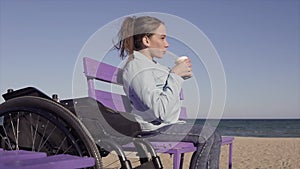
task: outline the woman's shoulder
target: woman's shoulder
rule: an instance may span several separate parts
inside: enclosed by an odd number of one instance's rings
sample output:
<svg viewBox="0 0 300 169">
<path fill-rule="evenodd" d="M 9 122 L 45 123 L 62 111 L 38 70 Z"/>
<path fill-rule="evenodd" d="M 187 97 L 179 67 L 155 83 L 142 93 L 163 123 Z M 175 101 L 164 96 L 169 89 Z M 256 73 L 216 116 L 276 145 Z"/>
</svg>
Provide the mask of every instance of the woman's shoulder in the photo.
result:
<svg viewBox="0 0 300 169">
<path fill-rule="evenodd" d="M 125 70 L 127 71 L 137 69 L 139 66 L 139 64 L 137 60 L 135 59 L 131 59 L 133 60 L 128 61 L 125 66 L 124 69 Z"/>
<path fill-rule="evenodd" d="M 125 65 L 124 69 L 131 70 L 135 70 L 140 69 L 151 66 L 151 63 L 145 59 L 144 59 L 140 57 L 133 56 L 133 58 L 127 61 L 129 62 L 126 63 L 126 67 Z"/>
</svg>

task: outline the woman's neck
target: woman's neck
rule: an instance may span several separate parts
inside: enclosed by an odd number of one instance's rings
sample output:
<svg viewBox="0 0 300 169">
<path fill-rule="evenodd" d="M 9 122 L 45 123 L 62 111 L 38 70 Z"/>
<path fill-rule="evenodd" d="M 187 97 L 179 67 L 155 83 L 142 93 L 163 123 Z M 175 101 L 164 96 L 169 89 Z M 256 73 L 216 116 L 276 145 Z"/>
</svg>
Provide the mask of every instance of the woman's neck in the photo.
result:
<svg viewBox="0 0 300 169">
<path fill-rule="evenodd" d="M 150 53 L 148 49 L 147 51 L 147 47 L 146 49 L 139 50 L 139 52 L 146 56 L 146 57 L 152 61 L 153 61 L 153 58 Z"/>
</svg>

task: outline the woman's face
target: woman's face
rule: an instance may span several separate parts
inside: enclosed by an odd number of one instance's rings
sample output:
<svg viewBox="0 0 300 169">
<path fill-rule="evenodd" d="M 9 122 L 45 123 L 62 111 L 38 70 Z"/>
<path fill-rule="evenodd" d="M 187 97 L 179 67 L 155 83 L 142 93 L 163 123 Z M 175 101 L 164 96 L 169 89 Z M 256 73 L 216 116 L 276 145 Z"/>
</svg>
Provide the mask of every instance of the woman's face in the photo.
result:
<svg viewBox="0 0 300 169">
<path fill-rule="evenodd" d="M 148 38 L 148 47 L 149 53 L 153 59 L 154 57 L 158 58 L 162 58 L 163 56 L 166 52 L 168 47 L 168 43 L 166 39 L 166 29 L 164 25 L 162 23 L 153 33 L 153 35 Z"/>
</svg>

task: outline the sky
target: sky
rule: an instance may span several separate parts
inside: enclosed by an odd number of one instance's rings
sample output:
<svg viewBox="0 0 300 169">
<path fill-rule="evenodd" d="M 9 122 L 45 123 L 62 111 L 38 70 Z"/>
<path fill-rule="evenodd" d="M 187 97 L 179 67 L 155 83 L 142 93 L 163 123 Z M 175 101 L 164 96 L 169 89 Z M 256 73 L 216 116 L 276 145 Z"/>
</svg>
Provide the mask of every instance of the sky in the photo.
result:
<svg viewBox="0 0 300 169">
<path fill-rule="evenodd" d="M 36 87 L 49 95 L 57 93 L 61 99 L 77 97 L 72 89 L 75 83 L 86 83 L 83 81 L 74 81 L 74 72 L 80 72 L 78 65 L 84 45 L 95 33 L 106 25 L 124 16 L 138 13 L 153 12 L 168 14 L 181 18 L 192 24 L 206 36 L 216 50 L 222 64 L 226 78 L 226 100 L 222 118 L 300 118 L 300 1 L 294 0 L 264 0 L 242 1 L 238 0 L 218 1 L 191 1 L 167 0 L 162 2 L 157 0 L 149 1 L 118 0 L 102 1 L 90 0 L 86 1 L 80 0 L 29 0 L 25 1 L 19 0 L 0 0 L 0 94 L 5 93 L 8 88 L 18 89 L 29 86 Z M 192 59 L 195 78 L 185 81 L 185 103 L 190 110 L 201 112 L 196 117 L 203 117 L 208 109 L 211 99 L 209 78 L 204 65 L 194 54 L 189 46 L 177 40 L 169 37 L 169 50 L 177 55 L 188 54 Z M 108 56 L 107 61 L 117 64 L 121 61 L 118 56 Z M 180 25 L 170 27 L 166 24 L 167 29 L 182 31 Z M 192 43 L 197 45 L 199 40 L 196 36 Z M 193 92 L 198 88 L 198 95 Z M 199 110 L 195 108 L 195 104 L 199 106 Z M 1 98 L 0 103 L 5 101 Z"/>
</svg>

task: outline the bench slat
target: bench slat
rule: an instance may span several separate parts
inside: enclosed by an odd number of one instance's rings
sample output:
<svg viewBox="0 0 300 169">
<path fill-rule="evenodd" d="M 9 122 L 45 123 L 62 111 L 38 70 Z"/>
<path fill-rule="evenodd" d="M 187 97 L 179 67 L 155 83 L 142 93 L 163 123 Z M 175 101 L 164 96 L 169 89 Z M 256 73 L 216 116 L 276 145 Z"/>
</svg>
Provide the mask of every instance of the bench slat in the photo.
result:
<svg viewBox="0 0 300 169">
<path fill-rule="evenodd" d="M 87 77 L 90 78 L 99 80 L 113 83 L 118 84 L 123 84 L 121 76 L 118 74 L 123 70 L 121 69 L 105 63 L 96 61 L 96 60 L 86 57 L 84 57 L 84 72 Z"/>
<path fill-rule="evenodd" d="M 130 102 L 127 96 L 122 95 L 105 91 L 101 90 L 95 90 L 95 95 L 96 99 L 104 105 L 116 111 L 123 112 L 129 112 L 131 111 Z"/>
<path fill-rule="evenodd" d="M 11 169 L 42 169 L 40 168 L 47 169 L 59 168 L 70 169 L 81 168 L 90 167 L 95 165 L 95 159 L 91 157 L 82 157 L 65 154 L 59 154 L 61 155 L 57 155 L 39 158 L 31 159 L 15 160 L 10 162 L 0 163 L 0 168 Z"/>
<path fill-rule="evenodd" d="M 1 148 L 0 153 L 0 163 L 7 163 L 12 162 L 18 160 L 35 159 L 39 158 L 46 157 L 46 153 L 42 152 L 36 152 L 30 151 L 18 150 L 10 151 L 2 150 Z"/>
</svg>

